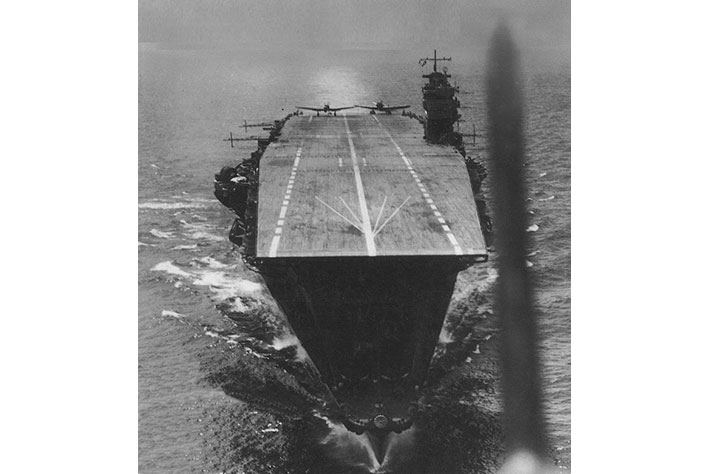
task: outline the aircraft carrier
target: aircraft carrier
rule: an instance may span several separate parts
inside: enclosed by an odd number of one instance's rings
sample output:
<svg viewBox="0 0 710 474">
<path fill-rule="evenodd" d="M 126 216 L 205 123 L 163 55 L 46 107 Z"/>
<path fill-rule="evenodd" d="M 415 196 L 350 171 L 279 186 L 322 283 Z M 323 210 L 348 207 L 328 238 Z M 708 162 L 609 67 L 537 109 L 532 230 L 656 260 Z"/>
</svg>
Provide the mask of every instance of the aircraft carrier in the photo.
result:
<svg viewBox="0 0 710 474">
<path fill-rule="evenodd" d="M 331 414 L 355 433 L 367 433 L 378 446 L 391 433 L 403 432 L 416 420 L 416 402 L 436 345 L 459 271 L 487 259 L 487 242 L 491 228 L 480 186 L 486 169 L 466 155 L 461 134 L 454 131 L 460 105 L 446 69 L 439 71 L 437 62 L 451 58 L 436 58 L 424 58 L 420 64 L 433 59 L 433 71 L 422 76 L 428 80 L 422 88 L 424 117 L 407 112 L 400 114 L 323 109 L 315 113 L 296 112 L 274 123 L 269 138 L 260 140 L 257 152 L 235 167 L 224 167 L 215 177 L 215 193 L 218 199 L 237 214 L 229 239 L 240 247 L 242 258 L 260 273 L 334 397 Z"/>
</svg>

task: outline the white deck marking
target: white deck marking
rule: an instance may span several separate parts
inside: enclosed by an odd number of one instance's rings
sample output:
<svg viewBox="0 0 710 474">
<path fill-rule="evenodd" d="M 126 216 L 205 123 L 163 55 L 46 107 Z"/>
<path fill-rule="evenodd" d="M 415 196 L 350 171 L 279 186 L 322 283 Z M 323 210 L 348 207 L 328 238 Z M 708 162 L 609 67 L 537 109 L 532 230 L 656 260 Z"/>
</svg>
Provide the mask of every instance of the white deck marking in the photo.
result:
<svg viewBox="0 0 710 474">
<path fill-rule="evenodd" d="M 278 219 L 269 251 L 269 257 L 276 257 L 282 233 L 286 215 L 290 201 L 291 194 L 300 161 L 302 151 L 303 141 L 297 149 L 291 175 L 290 175 L 283 200 Z M 312 118 L 312 116 L 310 116 L 309 123 Z"/>
<path fill-rule="evenodd" d="M 279 245 L 280 239 L 281 236 L 277 234 L 273 238 L 269 252 L 269 257 L 275 257 Z"/>
<path fill-rule="evenodd" d="M 320 202 L 337 215 L 343 219 L 361 232 L 363 232 L 361 225 L 351 220 L 347 217 L 325 202 L 317 196 L 314 198 Z"/>
<path fill-rule="evenodd" d="M 377 118 L 373 116 L 379 125 L 395 147 L 417 185 L 423 197 L 432 210 L 437 217 L 443 231 L 445 232 L 448 239 L 454 248 L 454 253 L 460 256 L 463 252 L 458 242 L 450 228 L 447 224 L 445 220 L 441 218 L 441 214 L 431 198 L 429 193 L 414 169 L 411 162 L 396 142 L 388 131 Z"/>
<path fill-rule="evenodd" d="M 367 248 L 368 256 L 376 256 L 376 250 L 373 233 L 363 187 L 357 157 L 352 138 L 352 134 L 349 127 L 346 114 L 343 114 L 343 117 L 349 144 L 358 197 L 360 208 L 361 220 Z"/>
<path fill-rule="evenodd" d="M 387 218 L 379 228 L 376 227 L 374 234 L 376 236 L 391 220 L 401 209 L 409 200 L 412 196 L 408 196 L 402 204 L 400 204 L 390 216 L 391 217 Z"/>
</svg>

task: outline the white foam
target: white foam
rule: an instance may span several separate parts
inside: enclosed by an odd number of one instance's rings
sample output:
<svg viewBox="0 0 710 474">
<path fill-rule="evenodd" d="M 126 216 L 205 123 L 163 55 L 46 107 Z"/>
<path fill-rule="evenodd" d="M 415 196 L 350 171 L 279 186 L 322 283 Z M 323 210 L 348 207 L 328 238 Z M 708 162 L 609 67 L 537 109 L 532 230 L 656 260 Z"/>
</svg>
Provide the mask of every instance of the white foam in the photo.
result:
<svg viewBox="0 0 710 474">
<path fill-rule="evenodd" d="M 494 268 L 489 268 L 487 271 L 487 275 L 485 279 L 480 280 L 477 285 L 476 285 L 479 291 L 485 291 L 489 289 L 496 281 L 498 277 L 498 271 Z"/>
<path fill-rule="evenodd" d="M 527 450 L 519 449 L 507 458 L 503 465 L 498 472 L 501 474 L 514 474 L 551 473 L 555 471 L 552 467 L 545 464 L 544 461 L 535 454 Z"/>
<path fill-rule="evenodd" d="M 197 231 L 203 231 L 206 229 L 210 228 L 214 228 L 214 225 L 204 223 L 204 222 L 194 224 L 186 221 L 187 220 L 181 219 L 180 222 L 182 225 L 190 229 Z"/>
<path fill-rule="evenodd" d="M 189 199 L 190 202 L 199 203 L 213 203 L 217 200 L 214 198 L 207 198 L 196 197 Z M 176 198 L 180 198 L 182 196 L 173 196 Z M 184 193 L 182 194 L 190 194 L 188 193 L 182 192 Z"/>
<path fill-rule="evenodd" d="M 453 335 L 449 331 L 444 328 L 443 327 L 440 333 L 438 342 L 441 344 L 449 344 L 453 342 Z"/>
<path fill-rule="evenodd" d="M 142 241 L 138 241 L 138 245 L 139 247 L 142 246 L 154 246 L 154 245 L 141 242 Z"/>
<path fill-rule="evenodd" d="M 226 300 L 233 297 L 245 294 L 250 294 L 262 292 L 263 288 L 260 284 L 247 280 L 236 278 L 225 272 L 203 271 L 193 283 L 202 286 L 209 286 L 212 291 L 216 294 L 219 299 Z"/>
<path fill-rule="evenodd" d="M 367 456 L 367 460 L 363 459 L 358 463 L 355 459 L 351 459 L 351 464 L 362 466 L 371 472 L 375 472 L 381 466 L 377 459 L 372 446 L 369 440 L 365 434 L 358 435 L 348 430 L 345 426 L 340 423 L 334 423 L 322 415 L 316 414 L 314 415 L 325 420 L 331 431 L 321 442 L 321 444 L 327 444 L 331 443 L 344 450 L 352 451 L 353 446 L 359 450 L 364 450 Z"/>
<path fill-rule="evenodd" d="M 173 236 L 174 235 L 170 232 L 166 232 L 160 231 L 156 229 L 151 229 L 149 233 L 154 236 L 159 238 L 168 239 L 172 238 Z"/>
<path fill-rule="evenodd" d="M 176 246 L 171 249 L 175 250 L 190 250 L 197 249 L 197 244 L 194 244 L 190 245 L 182 245 Z"/>
<path fill-rule="evenodd" d="M 182 270 L 176 266 L 170 261 L 165 261 L 167 262 L 162 262 L 154 266 L 150 271 L 162 271 L 171 274 L 183 277 L 189 278 L 193 275 Z"/>
<path fill-rule="evenodd" d="M 289 334 L 279 338 L 275 338 L 271 346 L 275 349 L 279 351 L 292 346 L 296 346 L 297 351 L 296 356 L 296 360 L 303 361 L 309 358 L 308 354 L 301 344 L 299 339 L 293 334 Z"/>
<path fill-rule="evenodd" d="M 209 255 L 198 260 L 199 261 L 206 264 L 211 268 L 220 269 L 228 268 L 231 266 L 218 261 Z"/>
<path fill-rule="evenodd" d="M 191 284 L 199 286 L 207 286 L 217 299 L 223 301 L 233 299 L 232 306 L 235 311 L 242 312 L 247 312 L 252 309 L 238 297 L 245 295 L 257 296 L 262 294 L 264 287 L 259 283 L 236 277 L 233 272 L 214 271 L 210 268 L 229 268 L 234 267 L 222 263 L 210 257 L 205 257 L 197 261 L 206 262 L 210 267 L 204 269 L 196 268 L 190 272 L 183 270 L 170 261 L 161 262 L 153 267 L 151 271 L 159 271 L 189 279 Z"/>
<path fill-rule="evenodd" d="M 262 291 L 263 289 L 262 285 L 258 283 L 243 279 L 239 279 L 236 283 L 237 288 L 241 291 L 249 293 L 253 293 Z"/>
<path fill-rule="evenodd" d="M 244 304 L 242 299 L 240 297 L 236 297 L 232 303 L 231 302 L 230 309 L 231 309 L 236 312 L 242 313 L 246 313 L 250 308 L 246 305 Z"/>
<path fill-rule="evenodd" d="M 201 208 L 206 207 L 202 204 L 196 203 L 172 202 L 150 201 L 151 202 L 138 203 L 138 209 L 168 210 L 180 209 L 197 208 Z"/>
<path fill-rule="evenodd" d="M 547 201 L 555 199 L 555 197 L 556 196 L 552 195 L 546 198 L 540 198 L 539 201 Z"/>
<path fill-rule="evenodd" d="M 539 230 L 539 226 L 536 224 L 532 224 L 525 230 L 528 232 L 535 232 Z"/>
<path fill-rule="evenodd" d="M 248 347 L 244 347 L 244 352 L 249 355 L 262 359 L 264 358 L 264 355 L 259 354 L 254 351 L 250 348 Z"/>
<path fill-rule="evenodd" d="M 196 240 L 205 240 L 209 241 L 218 242 L 226 240 L 224 237 L 212 234 L 202 231 L 197 231 L 190 234 L 189 233 L 189 237 Z"/>
<path fill-rule="evenodd" d="M 541 172 L 539 175 L 539 177 L 543 177 L 547 175 L 547 172 Z"/>
<path fill-rule="evenodd" d="M 197 285 L 204 286 L 208 286 L 216 288 L 225 288 L 230 287 L 231 279 L 226 276 L 224 272 L 211 272 L 201 272 L 200 276 L 193 282 Z"/>
<path fill-rule="evenodd" d="M 171 317 L 182 320 L 185 316 L 177 312 L 168 310 L 163 310 L 162 312 L 162 316 L 165 317 Z"/>
</svg>

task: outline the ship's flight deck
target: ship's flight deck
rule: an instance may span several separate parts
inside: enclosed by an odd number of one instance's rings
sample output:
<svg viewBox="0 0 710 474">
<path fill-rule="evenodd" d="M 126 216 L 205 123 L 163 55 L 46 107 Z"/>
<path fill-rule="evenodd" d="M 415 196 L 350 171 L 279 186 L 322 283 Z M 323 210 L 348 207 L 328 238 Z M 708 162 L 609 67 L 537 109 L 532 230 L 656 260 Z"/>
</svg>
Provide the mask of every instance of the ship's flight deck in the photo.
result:
<svg viewBox="0 0 710 474">
<path fill-rule="evenodd" d="M 287 121 L 278 140 L 270 144 L 260 160 L 259 180 L 257 258 L 306 257 L 453 255 L 486 256 L 486 248 L 466 167 L 462 157 L 451 146 L 427 144 L 423 137 L 423 127 L 416 119 L 394 115 L 347 115 L 343 113 L 336 116 L 294 116 Z"/>
</svg>

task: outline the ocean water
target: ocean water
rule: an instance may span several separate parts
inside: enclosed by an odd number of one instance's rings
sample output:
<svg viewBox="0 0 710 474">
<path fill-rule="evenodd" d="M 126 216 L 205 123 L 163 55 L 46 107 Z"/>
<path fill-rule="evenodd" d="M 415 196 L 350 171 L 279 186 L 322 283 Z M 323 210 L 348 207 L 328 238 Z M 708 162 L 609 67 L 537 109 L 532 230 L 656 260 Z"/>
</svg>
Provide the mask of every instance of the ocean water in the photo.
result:
<svg viewBox="0 0 710 474">
<path fill-rule="evenodd" d="M 415 113 L 422 113 L 420 88 L 423 81 L 417 59 L 430 52 L 348 51 L 275 52 L 172 48 L 144 44 L 139 46 L 139 229 L 138 242 L 139 268 L 139 471 L 143 473 L 242 472 L 282 472 L 278 466 L 260 467 L 255 457 L 230 435 L 242 421 L 231 424 L 230 414 L 238 413 L 261 438 L 261 450 L 279 449 L 276 434 L 288 431 L 276 417 L 262 407 L 253 407 L 225 388 L 223 368 L 239 353 L 239 363 L 250 363 L 265 373 L 291 371 L 285 359 L 303 362 L 300 348 L 257 274 L 244 267 L 227 237 L 233 217 L 213 196 L 213 176 L 222 166 L 234 164 L 256 149 L 254 141 L 237 142 L 233 149 L 223 140 L 230 132 L 243 137 L 242 121 L 271 121 L 282 117 L 297 105 L 322 105 L 325 101 L 335 107 L 383 100 L 390 104 L 409 103 Z M 536 301 L 540 322 L 545 404 L 550 438 L 556 462 L 561 467 L 571 467 L 570 410 L 571 377 L 570 336 L 570 155 L 570 77 L 568 70 L 525 70 L 527 160 L 531 242 L 529 265 L 536 282 Z M 476 125 L 476 144 L 469 137 L 467 151 L 486 163 L 484 67 L 480 58 L 457 54 L 448 66 L 461 91 L 462 132 L 470 133 Z M 484 288 L 483 305 L 491 306 L 485 295 L 491 285 L 481 285 L 495 280 L 494 257 L 488 267 L 461 274 L 452 306 L 467 299 L 473 290 Z M 452 334 L 442 334 L 442 346 L 456 343 Z"/>
</svg>

